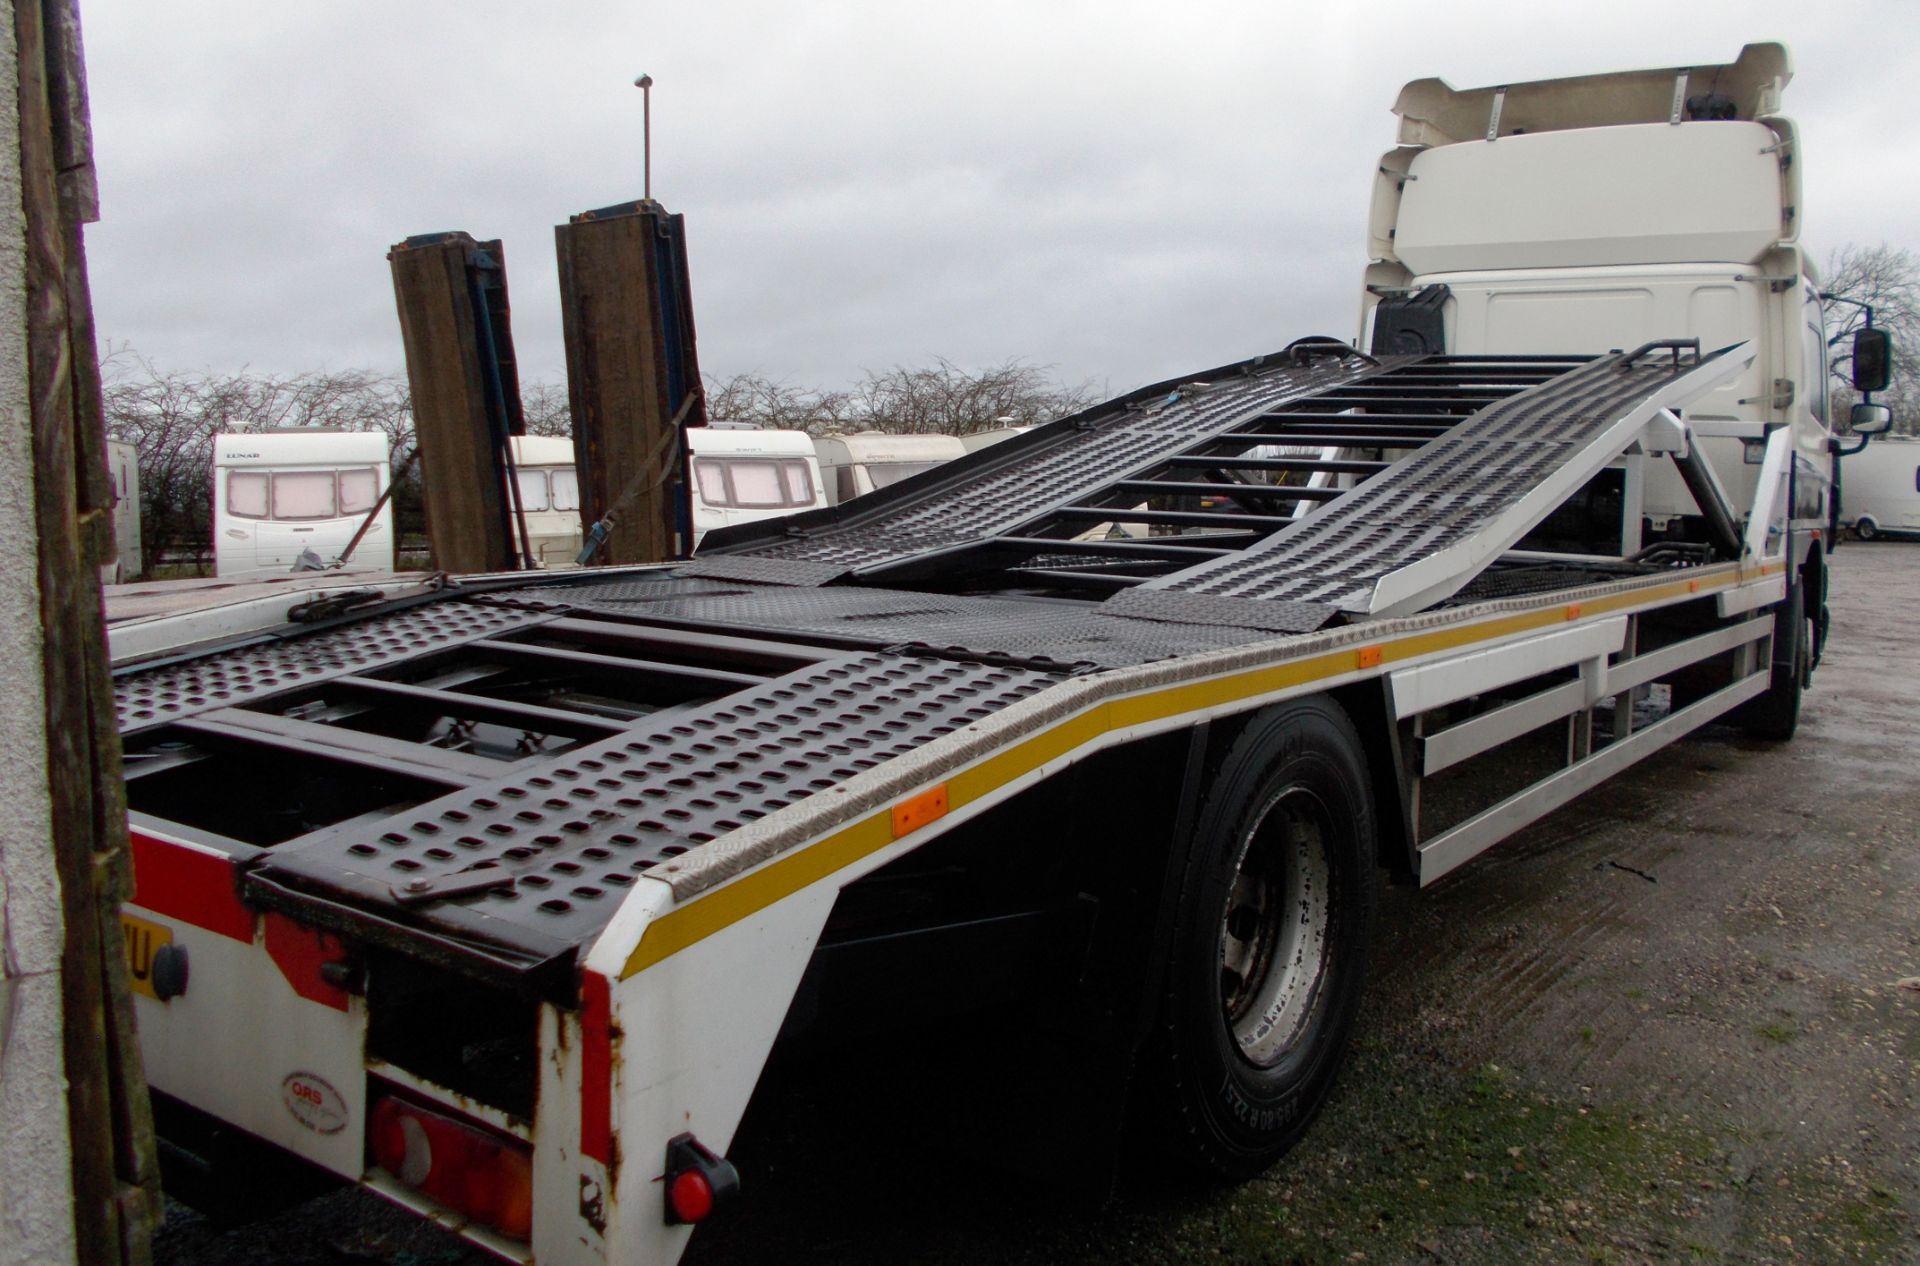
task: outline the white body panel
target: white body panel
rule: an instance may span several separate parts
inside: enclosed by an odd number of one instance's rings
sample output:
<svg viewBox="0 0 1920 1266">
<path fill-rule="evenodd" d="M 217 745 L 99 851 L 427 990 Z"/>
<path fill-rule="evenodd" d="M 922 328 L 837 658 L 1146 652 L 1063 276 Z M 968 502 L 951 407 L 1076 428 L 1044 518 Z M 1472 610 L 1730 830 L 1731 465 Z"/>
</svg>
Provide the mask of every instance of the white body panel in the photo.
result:
<svg viewBox="0 0 1920 1266">
<path fill-rule="evenodd" d="M 1675 126 L 1662 123 L 1555 131 L 1423 149 L 1412 159 L 1393 246 L 1398 258 L 1416 275 L 1461 270 L 1755 261 L 1781 237 L 1781 169 L 1772 152 L 1778 137 L 1762 123 L 1732 121 Z"/>
<path fill-rule="evenodd" d="M 964 454 L 968 451 L 961 439 L 946 435 L 924 434 L 900 435 L 872 431 L 852 434 L 824 436 L 814 440 L 829 504 L 836 505 L 892 484 Z"/>
<path fill-rule="evenodd" d="M 1844 526 L 1857 527 L 1865 519 L 1872 533 L 1920 533 L 1920 437 L 1888 436 L 1872 440 L 1862 451 L 1843 458 L 1841 521 Z"/>
<path fill-rule="evenodd" d="M 213 529 L 216 574 L 223 577 L 290 571 L 302 550 L 310 550 L 328 564 L 337 559 L 389 482 L 387 436 L 378 432 L 224 433 L 216 436 L 213 472 Z M 390 571 L 395 561 L 391 502 L 384 504 L 347 564 L 349 568 Z"/>
<path fill-rule="evenodd" d="M 813 441 L 805 432 L 795 431 L 698 427 L 687 431 L 690 452 L 688 478 L 695 548 L 706 531 L 825 507 L 829 503 Z"/>
</svg>

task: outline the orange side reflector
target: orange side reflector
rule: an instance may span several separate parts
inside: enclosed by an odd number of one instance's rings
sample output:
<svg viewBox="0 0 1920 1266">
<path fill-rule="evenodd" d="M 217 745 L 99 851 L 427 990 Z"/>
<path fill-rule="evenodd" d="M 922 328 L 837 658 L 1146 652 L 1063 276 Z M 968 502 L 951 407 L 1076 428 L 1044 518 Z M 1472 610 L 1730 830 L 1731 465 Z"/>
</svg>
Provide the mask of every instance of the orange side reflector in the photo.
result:
<svg viewBox="0 0 1920 1266">
<path fill-rule="evenodd" d="M 1701 587 L 1701 581 L 1697 579 L 1693 579 L 1688 581 L 1688 592 L 1698 592 Z"/>
<path fill-rule="evenodd" d="M 1565 610 L 1565 618 L 1568 620 L 1574 620 L 1579 618 L 1583 609 L 1581 604 L 1568 604 Z"/>
<path fill-rule="evenodd" d="M 1381 664 L 1383 655 L 1383 648 L 1377 645 L 1360 648 L 1357 653 L 1357 666 L 1362 669 L 1372 668 Z"/>
<path fill-rule="evenodd" d="M 898 839 L 946 815 L 949 809 L 947 784 L 941 784 L 893 806 L 891 813 L 893 837 Z"/>
</svg>

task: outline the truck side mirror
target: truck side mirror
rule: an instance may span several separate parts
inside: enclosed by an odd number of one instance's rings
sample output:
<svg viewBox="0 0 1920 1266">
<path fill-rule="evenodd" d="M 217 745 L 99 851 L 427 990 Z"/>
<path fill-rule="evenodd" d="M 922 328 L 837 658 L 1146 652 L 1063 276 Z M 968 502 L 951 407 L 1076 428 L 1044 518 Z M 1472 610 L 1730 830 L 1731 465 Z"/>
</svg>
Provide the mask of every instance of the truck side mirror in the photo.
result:
<svg viewBox="0 0 1920 1266">
<path fill-rule="evenodd" d="M 1855 403 L 1851 408 L 1849 420 L 1850 429 L 1853 434 L 1863 436 L 1883 434 L 1890 429 L 1892 422 L 1892 409 L 1884 405 L 1864 403 Z"/>
<path fill-rule="evenodd" d="M 1891 375 L 1891 337 L 1886 330 L 1879 328 L 1863 328 L 1854 333 L 1850 372 L 1852 384 L 1856 390 L 1865 393 L 1883 391 L 1888 387 Z"/>
</svg>

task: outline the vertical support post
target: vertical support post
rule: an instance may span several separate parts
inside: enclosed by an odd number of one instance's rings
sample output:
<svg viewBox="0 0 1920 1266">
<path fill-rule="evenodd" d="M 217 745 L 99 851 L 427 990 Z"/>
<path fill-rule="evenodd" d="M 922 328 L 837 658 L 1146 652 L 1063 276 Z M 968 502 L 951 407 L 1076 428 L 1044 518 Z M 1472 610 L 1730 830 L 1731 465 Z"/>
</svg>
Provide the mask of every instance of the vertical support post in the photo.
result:
<svg viewBox="0 0 1920 1266">
<path fill-rule="evenodd" d="M 0 553 L 8 682 L 0 712 L 0 781 L 15 819 L 0 849 L 0 1185 L 6 1204 L 0 1258 L 137 1266 L 150 1260 L 148 1236 L 160 1213 L 158 1180 L 118 914 L 131 886 L 118 742 L 100 609 L 99 565 L 114 557 L 100 385 L 82 226 L 97 218 L 78 16 L 71 0 L 15 0 L 5 42 L 0 130 L 14 133 L 17 182 L 0 239 L 0 287 L 17 322 L 0 356 L 0 508 L 11 547 Z"/>
<path fill-rule="evenodd" d="M 516 566 L 514 515 L 517 490 L 510 477 L 510 437 L 524 431 L 506 300 L 504 255 L 499 240 L 482 242 L 462 231 L 409 238 L 389 251 L 421 460 L 426 517 L 435 566 L 454 573 L 501 571 Z"/>
<path fill-rule="evenodd" d="M 590 540 L 594 526 L 605 521 L 608 532 L 596 561 L 619 564 L 661 561 L 687 555 L 692 542 L 685 497 L 685 428 L 705 424 L 693 324 L 683 217 L 669 214 L 656 203 L 643 200 L 582 213 L 555 229 L 576 461 L 580 479 L 583 524 Z"/>
</svg>

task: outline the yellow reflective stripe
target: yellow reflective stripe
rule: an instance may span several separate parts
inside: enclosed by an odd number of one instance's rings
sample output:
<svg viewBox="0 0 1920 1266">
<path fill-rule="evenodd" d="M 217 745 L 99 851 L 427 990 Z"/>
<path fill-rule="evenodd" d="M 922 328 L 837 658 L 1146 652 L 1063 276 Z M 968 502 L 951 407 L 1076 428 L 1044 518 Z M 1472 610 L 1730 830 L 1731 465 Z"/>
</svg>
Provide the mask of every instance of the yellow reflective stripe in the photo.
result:
<svg viewBox="0 0 1920 1266">
<path fill-rule="evenodd" d="M 952 810 L 970 804 L 1109 733 L 1360 671 L 1360 651 L 1379 649 L 1382 663 L 1392 663 L 1571 622 L 1566 603 L 1484 621 L 1417 632 L 1394 639 L 1103 701 L 945 778 Z M 895 842 L 891 805 L 814 842 L 793 850 L 666 913 L 648 925 L 620 975 L 627 978 Z M 1745 583 L 1786 570 L 1783 562 L 1741 569 L 1716 578 L 1687 578 L 1579 603 L 1581 620 L 1672 597 L 1685 597 Z"/>
</svg>

